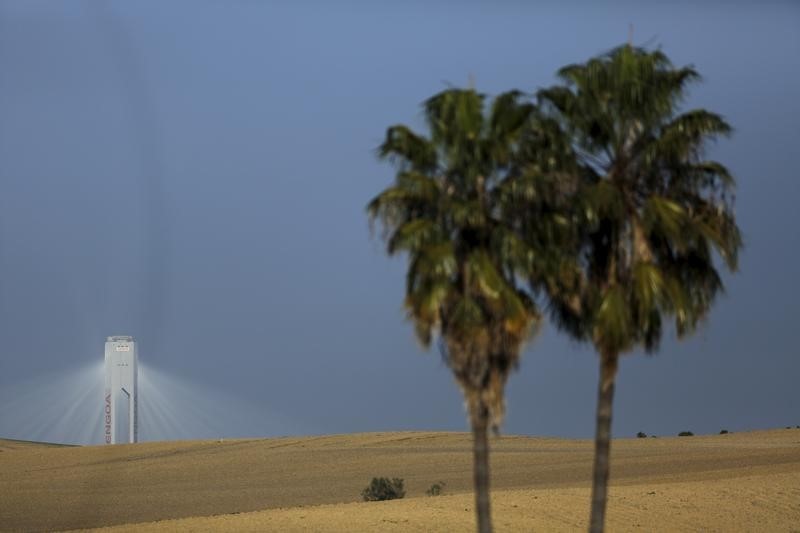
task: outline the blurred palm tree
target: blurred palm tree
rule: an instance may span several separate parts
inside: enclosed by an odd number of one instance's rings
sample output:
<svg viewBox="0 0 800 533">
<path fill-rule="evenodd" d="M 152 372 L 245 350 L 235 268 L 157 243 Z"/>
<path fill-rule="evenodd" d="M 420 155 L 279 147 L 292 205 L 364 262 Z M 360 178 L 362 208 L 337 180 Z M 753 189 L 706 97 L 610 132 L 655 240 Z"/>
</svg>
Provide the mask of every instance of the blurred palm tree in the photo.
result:
<svg viewBox="0 0 800 533">
<path fill-rule="evenodd" d="M 498 427 L 504 415 L 504 388 L 510 372 L 517 367 L 523 345 L 541 319 L 532 297 L 517 285 L 518 273 L 530 271 L 531 250 L 507 219 L 504 203 L 519 196 L 510 184 L 515 178 L 516 156 L 535 109 L 517 92 L 507 92 L 495 98 L 486 114 L 483 95 L 471 89 L 448 89 L 427 100 L 423 106 L 430 136 L 420 136 L 402 124 L 390 127 L 378 155 L 396 165 L 397 172 L 394 184 L 375 197 L 368 205 L 369 219 L 380 221 L 389 254 L 406 253 L 408 258 L 404 306 L 422 345 L 427 348 L 435 340 L 464 395 L 474 438 L 474 475 L 478 529 L 482 532 L 491 531 L 489 496 L 489 458 L 488 429 Z"/>
<path fill-rule="evenodd" d="M 577 338 L 589 340 L 599 354 L 600 362 L 590 532 L 603 531 L 607 496 L 612 403 L 619 356 L 640 346 L 650 353 L 657 350 L 665 320 L 673 320 L 679 338 L 691 332 L 708 313 L 716 295 L 724 288 L 716 266 L 721 262 L 730 271 L 735 271 L 742 241 L 733 213 L 734 179 L 721 163 L 704 158 L 706 142 L 731 133 L 731 128 L 719 115 L 700 109 L 677 115 L 677 107 L 685 95 L 687 84 L 700 78 L 692 67 L 675 68 L 663 53 L 624 45 L 587 62 L 563 67 L 558 74 L 564 84 L 539 91 L 539 105 L 556 124 L 554 137 L 565 138 L 563 173 L 573 175 L 577 181 L 571 209 L 564 212 L 575 228 L 571 263 L 558 283 L 550 285 L 551 309 L 558 323 Z"/>
</svg>

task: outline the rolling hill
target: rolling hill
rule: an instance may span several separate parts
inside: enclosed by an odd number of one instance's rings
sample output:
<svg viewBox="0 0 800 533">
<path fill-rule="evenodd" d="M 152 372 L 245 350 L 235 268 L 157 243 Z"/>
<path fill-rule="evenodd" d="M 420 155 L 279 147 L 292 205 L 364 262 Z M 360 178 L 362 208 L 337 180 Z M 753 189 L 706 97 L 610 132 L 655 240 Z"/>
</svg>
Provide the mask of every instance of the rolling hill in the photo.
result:
<svg viewBox="0 0 800 533">
<path fill-rule="evenodd" d="M 473 527 L 470 436 L 464 433 L 398 432 L 287 438 L 158 442 L 111 446 L 62 447 L 0 440 L 0 530 L 59 530 L 120 526 L 124 530 L 348 531 L 361 530 L 412 531 L 457 531 Z M 800 522 L 800 428 L 723 435 L 614 440 L 609 520 L 614 530 L 798 530 Z M 586 527 L 592 452 L 592 441 L 534 437 L 504 436 L 493 439 L 492 473 L 495 520 L 498 531 L 571 530 Z M 374 475 L 405 479 L 407 499 L 388 502 L 360 503 L 360 492 Z M 424 493 L 434 482 L 445 482 L 445 495 L 431 498 Z"/>
</svg>

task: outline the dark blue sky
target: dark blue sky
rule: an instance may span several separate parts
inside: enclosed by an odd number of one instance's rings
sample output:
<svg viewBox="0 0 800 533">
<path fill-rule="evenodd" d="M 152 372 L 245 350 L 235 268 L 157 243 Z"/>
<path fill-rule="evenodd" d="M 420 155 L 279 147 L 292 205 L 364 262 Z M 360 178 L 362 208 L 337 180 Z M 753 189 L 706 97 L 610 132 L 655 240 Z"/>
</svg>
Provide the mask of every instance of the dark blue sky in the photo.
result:
<svg viewBox="0 0 800 533">
<path fill-rule="evenodd" d="M 407 429 L 466 430 L 461 396 L 438 355 L 420 351 L 402 311 L 404 261 L 385 257 L 382 243 L 370 237 L 364 205 L 392 179 L 392 168 L 377 161 L 374 152 L 388 126 L 401 121 L 420 127 L 420 102 L 450 84 L 464 86 L 471 75 L 478 89 L 493 94 L 512 88 L 530 91 L 552 83 L 558 67 L 588 58 L 625 41 L 632 22 L 635 43 L 661 47 L 677 65 L 694 64 L 704 77 L 686 104 L 718 111 L 737 129 L 733 138 L 714 146 L 711 155 L 727 164 L 738 178 L 737 213 L 746 243 L 739 275 L 726 278 L 728 290 L 698 334 L 681 344 L 667 338 L 657 357 L 632 356 L 621 362 L 614 434 L 708 432 L 800 424 L 800 360 L 793 330 L 800 314 L 797 152 L 800 148 L 800 5 L 793 2 L 624 3 L 602 8 L 580 2 L 530 6 L 522 2 L 105 2 L 4 1 L 0 2 L 0 388 L 8 390 L 43 375 L 60 373 L 100 359 L 106 334 L 135 335 L 145 364 L 209 389 L 224 391 L 314 433 Z M 565 340 L 549 326 L 527 348 L 520 371 L 510 378 L 506 432 L 586 437 L 592 435 L 597 363 L 592 351 Z M 243 426 L 231 433 L 278 435 L 288 428 Z M 8 417 L 0 419 L 0 435 L 23 437 Z"/>
</svg>

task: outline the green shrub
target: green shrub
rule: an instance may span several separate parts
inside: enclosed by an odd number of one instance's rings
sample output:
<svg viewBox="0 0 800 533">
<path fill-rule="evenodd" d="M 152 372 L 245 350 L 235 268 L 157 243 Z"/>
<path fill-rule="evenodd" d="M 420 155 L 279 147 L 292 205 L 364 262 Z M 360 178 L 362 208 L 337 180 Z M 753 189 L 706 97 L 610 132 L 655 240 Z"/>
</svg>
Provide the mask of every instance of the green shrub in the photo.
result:
<svg viewBox="0 0 800 533">
<path fill-rule="evenodd" d="M 694 434 L 690 431 L 682 431 L 677 435 L 682 437 L 685 436 L 693 436 Z"/>
<path fill-rule="evenodd" d="M 369 486 L 362 490 L 361 495 L 365 501 L 382 501 L 386 500 L 399 499 L 405 497 L 404 483 L 402 478 L 391 478 L 383 478 L 373 478 Z"/>
<path fill-rule="evenodd" d="M 647 438 L 647 434 L 641 431 L 636 434 L 637 438 Z"/>
<path fill-rule="evenodd" d="M 445 482 L 441 481 L 440 482 L 432 484 L 430 488 L 425 492 L 429 496 L 437 496 L 441 494 L 444 490 Z"/>
</svg>

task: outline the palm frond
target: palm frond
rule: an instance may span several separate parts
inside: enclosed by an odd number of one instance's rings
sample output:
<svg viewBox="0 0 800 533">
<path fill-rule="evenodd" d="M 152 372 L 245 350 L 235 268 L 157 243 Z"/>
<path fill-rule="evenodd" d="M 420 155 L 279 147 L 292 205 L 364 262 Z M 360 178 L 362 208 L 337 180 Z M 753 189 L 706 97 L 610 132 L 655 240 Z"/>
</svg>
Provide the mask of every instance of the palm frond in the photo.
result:
<svg viewBox="0 0 800 533">
<path fill-rule="evenodd" d="M 435 221 L 425 218 L 414 218 L 400 225 L 388 240 L 387 250 L 390 255 L 402 250 L 409 251 L 416 251 L 433 242 L 441 242 L 445 237 L 442 233 L 442 228 Z"/>
<path fill-rule="evenodd" d="M 677 246 L 683 246 L 685 238 L 684 228 L 687 220 L 687 215 L 684 209 L 676 202 L 664 197 L 654 195 L 647 198 L 643 207 L 643 222 L 645 229 L 648 233 L 655 233 Z"/>
<path fill-rule="evenodd" d="M 378 150 L 379 158 L 387 159 L 400 165 L 410 167 L 410 169 L 424 173 L 434 171 L 437 165 L 437 156 L 435 148 L 428 140 L 413 133 L 406 125 L 396 125 L 387 129 L 386 138 Z"/>
<path fill-rule="evenodd" d="M 627 301 L 624 288 L 618 285 L 614 285 L 605 290 L 598 309 L 594 315 L 593 326 L 593 338 L 595 345 L 599 346 L 602 350 L 614 353 L 619 353 L 627 350 L 632 343 L 635 333 L 634 326 L 632 322 L 631 310 Z"/>
</svg>

